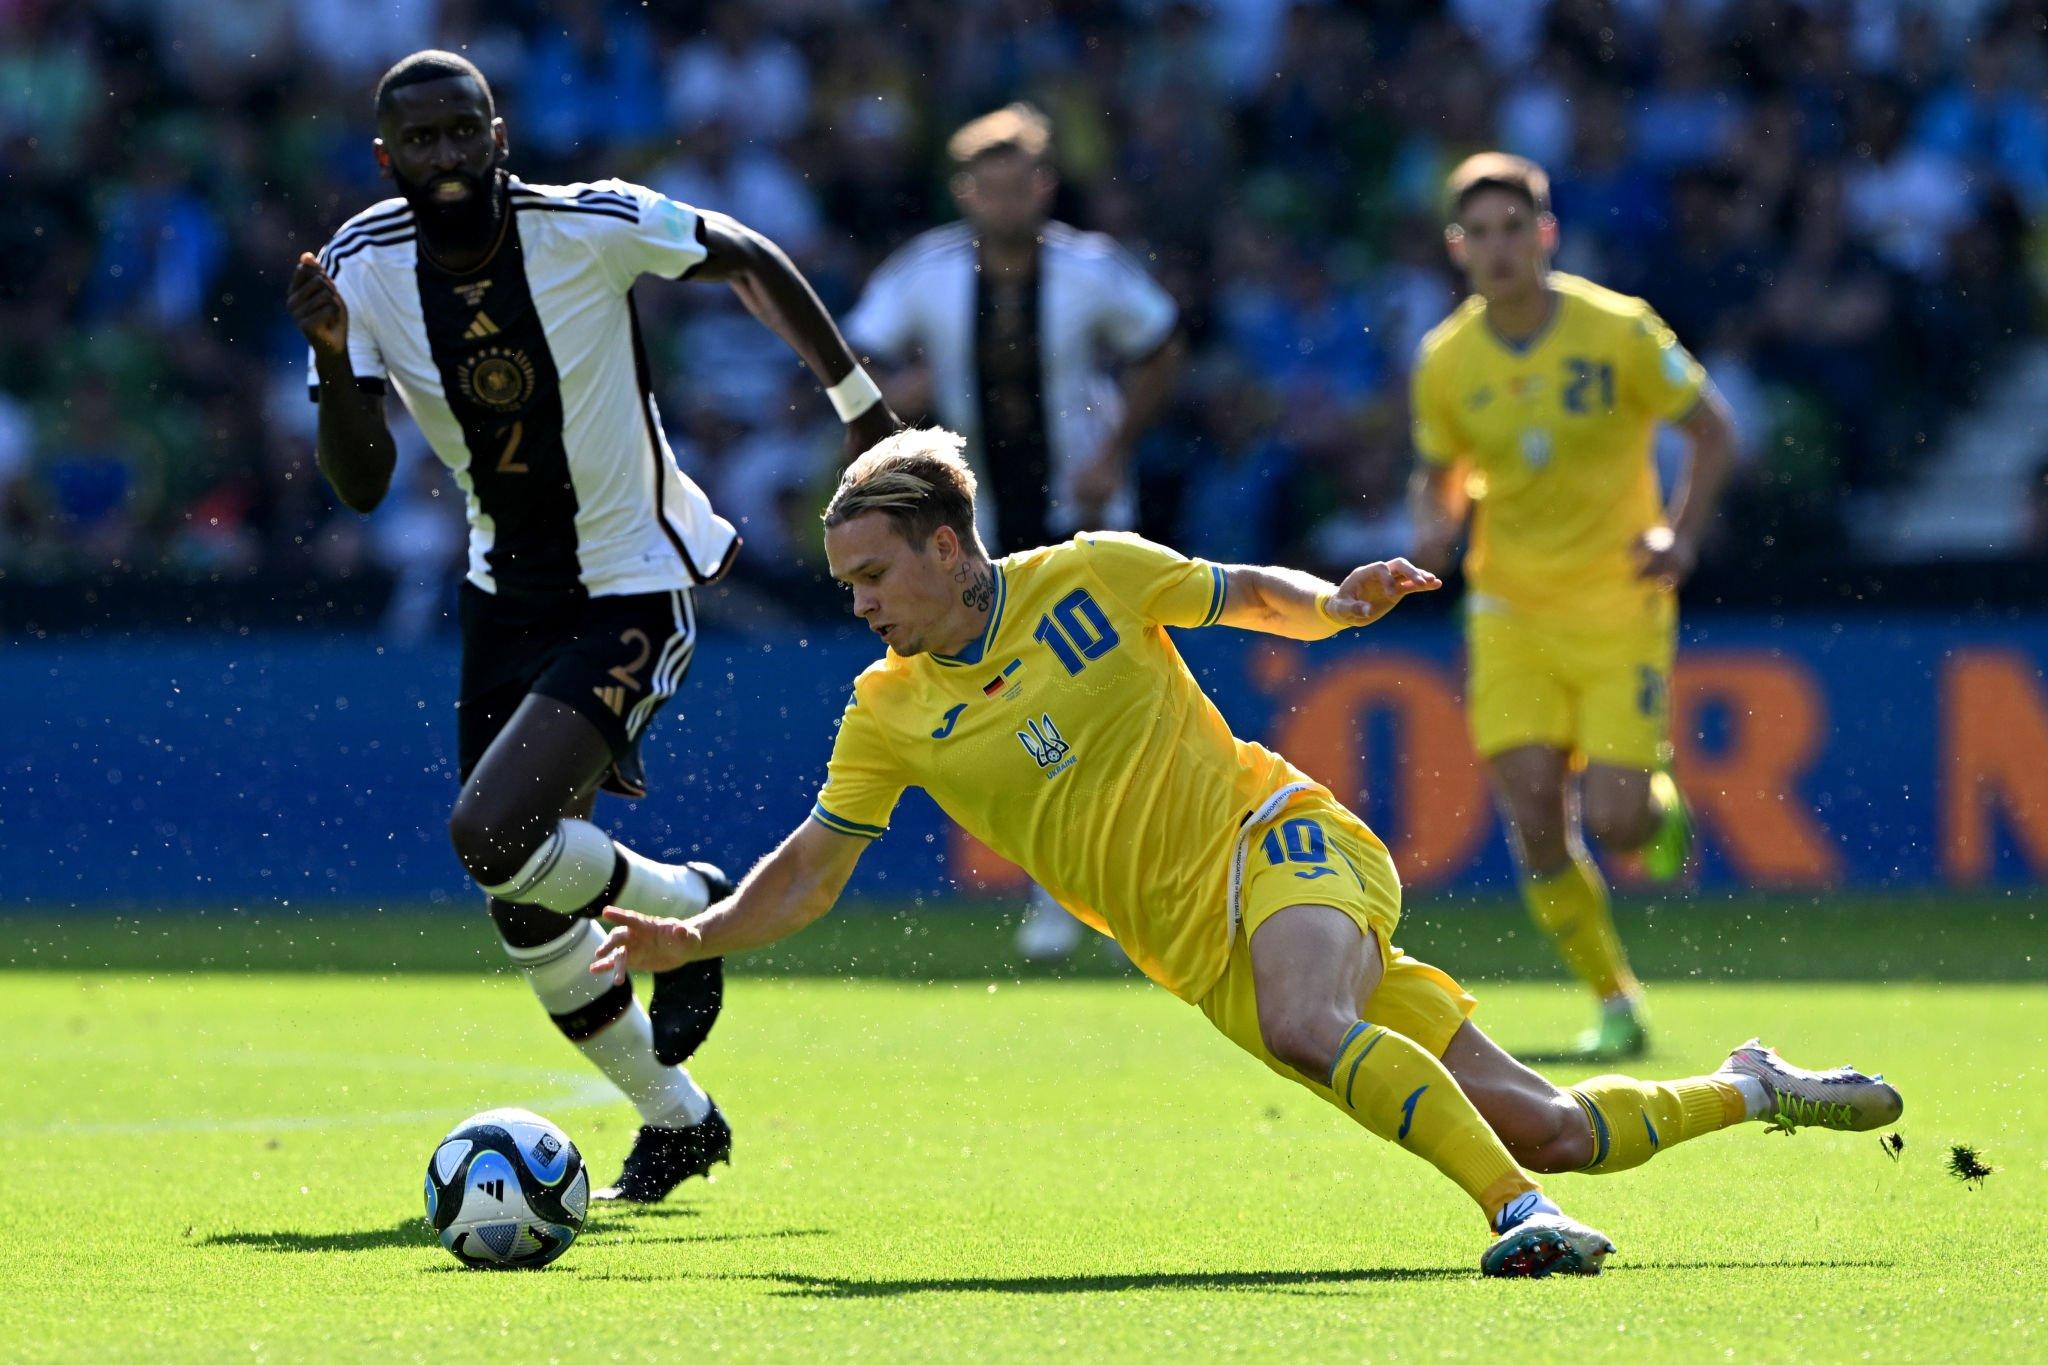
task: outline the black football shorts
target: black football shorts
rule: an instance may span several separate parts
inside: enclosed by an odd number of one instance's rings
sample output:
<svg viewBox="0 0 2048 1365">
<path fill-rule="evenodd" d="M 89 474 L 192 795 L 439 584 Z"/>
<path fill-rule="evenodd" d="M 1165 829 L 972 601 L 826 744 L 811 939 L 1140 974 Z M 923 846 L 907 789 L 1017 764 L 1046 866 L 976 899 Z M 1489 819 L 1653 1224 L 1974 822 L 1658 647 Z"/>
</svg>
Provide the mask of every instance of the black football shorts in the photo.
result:
<svg viewBox="0 0 2048 1365">
<path fill-rule="evenodd" d="M 599 729 L 610 747 L 614 762 L 601 783 L 602 790 L 635 799 L 647 795 L 639 744 L 650 721 L 683 681 L 695 651 L 697 623 L 689 590 L 543 601 L 499 597 L 465 582 L 461 590 L 459 614 L 462 650 L 458 711 L 459 774 L 464 782 L 528 694 L 544 695 L 579 711 Z"/>
</svg>

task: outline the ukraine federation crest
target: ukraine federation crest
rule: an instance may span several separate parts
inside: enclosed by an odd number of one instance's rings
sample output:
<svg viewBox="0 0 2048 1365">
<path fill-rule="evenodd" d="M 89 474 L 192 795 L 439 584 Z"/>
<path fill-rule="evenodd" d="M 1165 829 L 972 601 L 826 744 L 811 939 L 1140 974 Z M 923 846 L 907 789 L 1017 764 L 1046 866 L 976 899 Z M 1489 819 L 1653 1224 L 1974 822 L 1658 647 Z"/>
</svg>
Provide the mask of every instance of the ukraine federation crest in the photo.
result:
<svg viewBox="0 0 2048 1365">
<path fill-rule="evenodd" d="M 1027 720 L 1027 729 L 1015 731 L 1020 742 L 1048 777 L 1055 776 L 1070 764 L 1072 757 L 1072 746 L 1064 740 L 1049 713 L 1043 713 L 1038 720 Z"/>
</svg>

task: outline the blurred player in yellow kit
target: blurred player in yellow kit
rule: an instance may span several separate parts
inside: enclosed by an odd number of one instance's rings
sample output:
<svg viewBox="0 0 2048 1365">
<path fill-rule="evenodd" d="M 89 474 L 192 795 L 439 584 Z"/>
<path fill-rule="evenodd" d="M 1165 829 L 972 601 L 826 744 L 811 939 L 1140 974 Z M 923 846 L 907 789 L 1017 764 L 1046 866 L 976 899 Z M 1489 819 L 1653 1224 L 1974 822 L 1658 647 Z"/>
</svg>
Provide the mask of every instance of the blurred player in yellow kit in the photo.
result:
<svg viewBox="0 0 2048 1365">
<path fill-rule="evenodd" d="M 1858 1130 L 1889 1122 L 1901 1109 L 1895 1089 L 1855 1071 L 1802 1072 L 1752 1041 L 1710 1075 L 1659 1084 L 1606 1075 L 1564 1091 L 1506 1055 L 1467 1019 L 1476 1003 L 1452 978 L 1395 947 L 1401 887 L 1385 846 L 1359 819 L 1280 755 L 1235 737 L 1177 653 L 1167 629 L 1225 625 L 1310 641 L 1371 622 L 1438 580 L 1403 560 L 1360 566 L 1338 586 L 1289 569 L 1211 565 L 1126 533 L 1096 532 L 991 562 L 975 531 L 974 484 L 955 434 L 927 429 L 892 435 L 849 466 L 825 514 L 828 567 L 889 652 L 857 678 L 812 815 L 750 874 L 730 899 L 687 921 L 607 909 L 614 928 L 591 970 L 656 969 L 773 944 L 827 912 L 908 786 L 920 786 L 964 829 L 1023 868 L 1079 919 L 1114 938 L 1149 977 L 1204 1013 L 1231 1041 L 1457 1182 L 1479 1205 L 1496 1235 L 1480 1264 L 1495 1276 L 1598 1271 L 1612 1244 L 1562 1213 L 1523 1170 L 1611 1172 L 1643 1163 L 1662 1148 L 1751 1118 Z"/>
<path fill-rule="evenodd" d="M 1423 341 L 1413 375 L 1414 439 L 1420 463 L 1410 489 L 1418 564 L 1443 571 L 1471 510 L 1467 576 L 1468 711 L 1474 739 L 1511 826 L 1526 903 L 1573 972 L 1601 999 L 1601 1017 L 1579 1049 L 1601 1059 L 1642 1055 L 1649 1042 L 1641 992 L 1614 929 L 1606 886 L 1582 835 L 1611 851 L 1640 851 L 1649 875 L 1667 882 L 1682 872 L 1690 847 L 1690 818 L 1669 772 L 1668 689 L 1676 642 L 1676 589 L 1690 572 L 1733 460 L 1734 434 L 1728 410 L 1695 360 L 1646 303 L 1549 268 L 1558 239 L 1545 172 L 1521 157 L 1487 152 L 1465 160 L 1449 178 L 1448 250 L 1470 280 L 1471 297 Z M 1690 442 L 1689 471 L 1665 508 L 1651 452 L 1659 424 L 1676 425 Z"/>
</svg>

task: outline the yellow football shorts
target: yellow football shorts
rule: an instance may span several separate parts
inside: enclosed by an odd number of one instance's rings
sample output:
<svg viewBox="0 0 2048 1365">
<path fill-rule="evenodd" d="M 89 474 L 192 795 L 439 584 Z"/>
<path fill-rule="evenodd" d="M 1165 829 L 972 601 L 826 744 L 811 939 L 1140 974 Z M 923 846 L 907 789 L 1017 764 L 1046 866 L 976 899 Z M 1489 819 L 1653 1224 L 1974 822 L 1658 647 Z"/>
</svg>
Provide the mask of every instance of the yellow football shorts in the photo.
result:
<svg viewBox="0 0 2048 1365">
<path fill-rule="evenodd" d="M 1483 758 L 1528 745 L 1571 751 L 1581 761 L 1651 771 L 1669 762 L 1669 685 L 1676 645 L 1676 605 L 1668 596 L 1657 598 L 1643 616 L 1627 622 L 1534 620 L 1503 607 L 1475 604 L 1467 611 L 1468 713 L 1475 748 Z"/>
<path fill-rule="evenodd" d="M 1439 1058 L 1478 1002 L 1446 973 L 1408 956 L 1391 942 L 1400 916 L 1401 886 L 1386 845 L 1355 815 L 1320 787 L 1307 787 L 1268 818 L 1255 821 L 1244 831 L 1245 853 L 1230 953 L 1225 971 L 1199 1006 L 1219 1031 L 1278 1073 L 1307 1087 L 1335 1105 L 1340 1101 L 1318 1078 L 1308 1078 L 1275 1058 L 1263 1041 L 1250 948 L 1251 937 L 1266 920 L 1288 906 L 1308 904 L 1335 907 L 1378 941 L 1383 970 L 1377 989 L 1358 1005 L 1361 1018 L 1407 1036 Z"/>
</svg>

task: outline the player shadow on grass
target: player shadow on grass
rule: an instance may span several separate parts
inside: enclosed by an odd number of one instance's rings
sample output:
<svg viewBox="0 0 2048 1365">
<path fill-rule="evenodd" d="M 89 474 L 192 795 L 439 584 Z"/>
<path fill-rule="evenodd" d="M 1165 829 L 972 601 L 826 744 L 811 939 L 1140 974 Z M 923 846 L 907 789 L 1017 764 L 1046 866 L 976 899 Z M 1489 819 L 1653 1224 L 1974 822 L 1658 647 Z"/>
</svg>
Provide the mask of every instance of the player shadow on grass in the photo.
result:
<svg viewBox="0 0 2048 1365">
<path fill-rule="evenodd" d="M 1261 1290 L 1290 1293 L 1317 1286 L 1471 1279 L 1473 1271 L 1462 1267 L 1378 1267 L 1346 1270 L 1147 1273 L 1112 1275 L 1056 1275 L 1009 1277 L 945 1277 L 886 1280 L 860 1280 L 781 1273 L 720 1277 L 766 1281 L 781 1285 L 778 1296 L 809 1297 L 896 1297 L 926 1293 L 962 1293 L 1049 1294 L 1121 1292 L 1146 1289 Z M 1878 1259 L 1729 1260 L 1610 1265 L 1609 1271 L 1773 1270 L 1887 1268 L 1896 1262 Z"/>
<path fill-rule="evenodd" d="M 693 1218 L 702 1216 L 702 1208 L 693 1205 L 637 1204 L 620 1202 L 607 1204 L 593 1209 L 589 1216 L 593 1227 L 608 1224 L 630 1227 L 640 1222 L 678 1218 Z"/>
<path fill-rule="evenodd" d="M 813 1297 L 893 1297 L 929 1293 L 1070 1294 L 1111 1293 L 1150 1289 L 1269 1289 L 1283 1291 L 1300 1286 L 1470 1278 L 1470 1271 L 1445 1267 L 1376 1267 L 1360 1269 L 1296 1271 L 1187 1272 L 999 1277 L 949 1277 L 861 1280 L 779 1273 L 728 1277 L 767 1281 L 781 1285 L 778 1296 Z"/>
<path fill-rule="evenodd" d="M 433 1232 L 421 1217 L 411 1216 L 387 1228 L 350 1231 L 324 1232 L 287 1231 L 267 1232 L 242 1231 L 217 1233 L 198 1239 L 199 1246 L 238 1246 L 283 1253 L 357 1251 L 433 1245 Z"/>
<path fill-rule="evenodd" d="M 671 1235 L 649 1235 L 635 1231 L 633 1223 L 607 1222 L 588 1225 L 582 1233 L 583 1241 L 615 1241 L 627 1245 L 643 1245 L 665 1243 L 687 1244 L 806 1238 L 832 1236 L 832 1230 L 824 1228 L 794 1228 L 753 1231 L 682 1233 Z"/>
<path fill-rule="evenodd" d="M 1870 1258 L 1780 1258 L 1776 1259 L 1735 1259 L 1645 1262 L 1608 1262 L 1604 1273 L 1629 1273 L 1716 1270 L 1721 1271 L 1738 1270 L 1778 1271 L 1801 1270 L 1888 1269 L 1898 1265 L 1897 1260 Z"/>
</svg>

